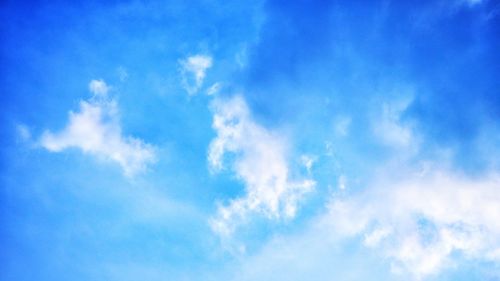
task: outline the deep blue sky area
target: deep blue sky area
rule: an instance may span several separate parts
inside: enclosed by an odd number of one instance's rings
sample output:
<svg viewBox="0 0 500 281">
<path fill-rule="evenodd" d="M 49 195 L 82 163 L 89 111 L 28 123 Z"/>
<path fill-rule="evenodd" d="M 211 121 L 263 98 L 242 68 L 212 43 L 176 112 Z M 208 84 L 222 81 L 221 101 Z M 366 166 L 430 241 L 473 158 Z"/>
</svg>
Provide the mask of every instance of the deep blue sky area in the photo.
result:
<svg viewBox="0 0 500 281">
<path fill-rule="evenodd" d="M 166 0 L 160 1 L 0 1 L 0 280 L 146 280 L 413 280 L 417 281 L 500 280 L 500 2 L 492 0 L 398 1 L 327 1 L 311 0 L 271 1 Z"/>
</svg>

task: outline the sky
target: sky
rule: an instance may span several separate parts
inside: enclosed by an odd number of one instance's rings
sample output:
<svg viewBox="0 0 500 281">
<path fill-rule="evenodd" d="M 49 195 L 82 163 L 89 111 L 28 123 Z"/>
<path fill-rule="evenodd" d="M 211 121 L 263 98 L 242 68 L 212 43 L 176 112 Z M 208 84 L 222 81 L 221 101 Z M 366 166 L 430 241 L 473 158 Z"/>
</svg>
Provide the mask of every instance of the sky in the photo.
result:
<svg viewBox="0 0 500 281">
<path fill-rule="evenodd" d="M 221 280 L 329 280 L 500 281 L 500 3 L 494 0 L 390 1 L 255 0 L 251 1 L 183 0 L 149 1 L 4 1 L 0 5 L 0 280 L 106 280 L 110 281 Z"/>
</svg>

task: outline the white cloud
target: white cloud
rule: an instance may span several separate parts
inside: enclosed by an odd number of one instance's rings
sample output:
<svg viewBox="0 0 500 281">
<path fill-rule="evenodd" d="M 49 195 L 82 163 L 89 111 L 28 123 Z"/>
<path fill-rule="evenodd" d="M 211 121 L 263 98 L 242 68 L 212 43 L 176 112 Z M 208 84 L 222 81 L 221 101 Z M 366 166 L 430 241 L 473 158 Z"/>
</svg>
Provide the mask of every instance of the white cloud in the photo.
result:
<svg viewBox="0 0 500 281">
<path fill-rule="evenodd" d="M 96 96 L 106 96 L 108 93 L 110 89 L 110 87 L 101 79 L 99 80 L 91 80 L 91 82 L 89 84 L 89 90 Z"/>
<path fill-rule="evenodd" d="M 217 94 L 220 90 L 222 86 L 220 82 L 217 82 L 213 84 L 207 91 L 207 95 L 209 95 L 209 96 Z"/>
<path fill-rule="evenodd" d="M 298 203 L 304 194 L 312 190 L 315 184 L 314 180 L 308 179 L 297 181 L 291 181 L 286 156 L 286 143 L 284 139 L 254 122 L 251 117 L 246 102 L 239 96 L 226 100 L 216 100 L 213 105 L 214 116 L 213 127 L 218 136 L 212 141 L 209 148 L 208 159 L 211 168 L 214 172 L 223 169 L 224 156 L 230 152 L 235 156 L 231 164 L 231 169 L 245 185 L 245 196 L 232 200 L 226 205 L 219 206 L 217 215 L 211 221 L 212 230 L 224 236 L 228 236 L 235 230 L 236 226 L 246 220 L 249 213 L 257 213 L 273 219 L 288 218 L 294 217 Z"/>
<path fill-rule="evenodd" d="M 426 173 L 416 173 L 392 182 L 385 180 L 376 184 L 365 193 L 348 199 L 335 200 L 331 203 L 329 219 L 338 233 L 348 236 L 364 235 L 364 245 L 380 250 L 382 255 L 391 259 L 394 272 L 409 272 L 417 279 L 437 273 L 453 263 L 452 254 L 460 253 L 467 258 L 491 259 L 495 262 L 500 262 L 500 258 L 496 254 L 500 248 L 500 176 L 496 173 L 480 179 L 472 179 L 446 171 L 437 170 Z M 384 178 L 391 178 L 389 173 Z"/>
<path fill-rule="evenodd" d="M 301 163 L 306 169 L 309 175 L 311 172 L 311 170 L 314 163 L 315 163 L 317 159 L 318 158 L 312 155 L 303 155 L 300 157 Z"/>
<path fill-rule="evenodd" d="M 495 173 L 479 178 L 469 178 L 444 170 L 437 170 L 426 174 L 396 171 L 403 176 L 395 180 L 394 169 L 390 169 L 380 180 L 375 182 L 366 192 L 334 195 L 326 211 L 305 222 L 292 233 L 275 235 L 254 254 L 245 256 L 240 267 L 233 274 L 235 280 L 434 280 L 434 276 L 447 269 L 455 269 L 464 261 L 490 261 L 500 265 L 500 175 Z"/>
<path fill-rule="evenodd" d="M 89 89 L 94 93 L 94 97 L 88 101 L 81 101 L 79 112 L 69 112 L 69 121 L 66 127 L 61 131 L 57 133 L 53 133 L 49 131 L 45 131 L 41 137 L 40 142 L 41 146 L 52 152 L 58 152 L 70 148 L 77 148 L 87 153 L 118 163 L 121 167 L 125 175 L 131 176 L 145 169 L 148 164 L 154 162 L 155 156 L 153 147 L 136 138 L 123 136 L 119 120 L 119 116 L 116 101 L 106 96 L 109 88 L 103 80 L 92 80 L 89 85 Z"/>
<path fill-rule="evenodd" d="M 208 56 L 202 55 L 196 55 L 180 61 L 181 67 L 182 80 L 182 84 L 185 89 L 189 95 L 193 95 L 197 93 L 201 87 L 204 79 L 206 75 L 206 71 L 212 66 L 212 58 Z"/>
</svg>

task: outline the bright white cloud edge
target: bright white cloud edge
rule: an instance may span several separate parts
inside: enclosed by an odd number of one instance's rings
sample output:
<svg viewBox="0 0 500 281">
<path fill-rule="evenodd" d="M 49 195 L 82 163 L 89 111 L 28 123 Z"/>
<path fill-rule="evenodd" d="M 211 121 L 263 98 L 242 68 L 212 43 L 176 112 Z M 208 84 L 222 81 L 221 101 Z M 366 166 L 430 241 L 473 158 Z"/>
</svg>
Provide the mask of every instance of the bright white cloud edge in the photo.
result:
<svg viewBox="0 0 500 281">
<path fill-rule="evenodd" d="M 437 168 L 422 173 L 392 167 L 381 173 L 381 179 L 374 179 L 373 184 L 361 193 L 348 195 L 340 193 L 333 194 L 325 212 L 311 219 L 298 232 L 274 236 L 255 253 L 246 257 L 234 273 L 234 280 L 270 280 L 276 278 L 286 280 L 357 280 L 367 280 L 388 271 L 380 280 L 432 280 L 441 273 L 460 268 L 461 263 L 473 260 L 500 263 L 500 174 L 492 172 L 479 178 L 471 178 L 444 168 Z M 395 171 L 400 172 L 399 177 L 391 176 Z"/>
<path fill-rule="evenodd" d="M 194 95 L 199 91 L 203 84 L 206 74 L 207 70 L 212 67 L 212 59 L 210 56 L 202 55 L 198 54 L 198 55 L 191 56 L 185 59 L 180 61 L 182 80 L 182 85 L 189 95 Z"/>
<path fill-rule="evenodd" d="M 208 161 L 211 169 L 215 172 L 224 168 L 224 155 L 231 154 L 235 157 L 230 163 L 230 168 L 245 185 L 245 195 L 239 198 L 235 198 L 225 205 L 220 204 L 216 215 L 210 222 L 213 231 L 223 236 L 229 236 L 235 231 L 236 227 L 248 219 L 251 214 L 259 214 L 271 219 L 289 219 L 294 217 L 299 203 L 303 196 L 314 188 L 315 182 L 311 179 L 291 180 L 287 159 L 287 144 L 284 138 L 261 126 L 254 121 L 244 100 L 240 95 L 227 99 L 218 99 L 213 102 L 212 107 L 214 113 L 213 122 L 213 127 L 217 135 L 210 145 L 208 155 Z"/>
<path fill-rule="evenodd" d="M 148 144 L 137 138 L 129 136 L 124 136 L 119 121 L 119 114 L 117 104 L 115 100 L 107 96 L 110 87 L 102 80 L 92 80 L 89 84 L 89 88 L 94 96 L 90 99 L 86 101 L 80 101 L 80 110 L 77 112 L 70 112 L 67 126 L 62 131 L 55 133 L 46 130 L 41 137 L 39 142 L 42 147 L 52 152 L 59 152 L 69 148 L 76 148 L 86 153 L 108 160 L 118 163 L 126 176 L 132 176 L 146 169 L 147 165 L 155 161 L 155 154 L 153 146 Z"/>
<path fill-rule="evenodd" d="M 436 170 L 420 174 L 409 175 L 405 178 L 392 182 L 385 180 L 379 182 L 362 194 L 352 198 L 335 200 L 331 203 L 329 215 L 336 231 L 348 236 L 363 235 L 365 246 L 378 249 L 384 257 L 391 258 L 394 272 L 408 271 L 417 279 L 437 273 L 453 263 L 451 256 L 457 252 L 468 258 L 485 259 L 500 263 L 500 175 L 494 173 L 479 179 L 473 179 L 445 170 Z M 390 179 L 389 172 L 386 177 Z"/>
</svg>

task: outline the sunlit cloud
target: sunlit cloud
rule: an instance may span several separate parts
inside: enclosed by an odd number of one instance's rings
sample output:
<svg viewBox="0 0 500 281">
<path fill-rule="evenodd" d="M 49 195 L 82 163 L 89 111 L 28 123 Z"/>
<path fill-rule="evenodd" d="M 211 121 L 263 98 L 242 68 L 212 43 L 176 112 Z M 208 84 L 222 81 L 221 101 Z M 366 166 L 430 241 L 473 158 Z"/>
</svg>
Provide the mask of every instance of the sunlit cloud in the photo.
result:
<svg viewBox="0 0 500 281">
<path fill-rule="evenodd" d="M 214 231 L 224 236 L 232 234 L 237 226 L 248 219 L 250 214 L 259 214 L 271 219 L 289 219 L 295 216 L 299 204 L 303 196 L 314 188 L 316 182 L 310 178 L 297 180 L 292 180 L 287 159 L 287 142 L 282 136 L 261 126 L 254 121 L 245 102 L 242 97 L 237 96 L 226 100 L 216 100 L 213 105 L 214 116 L 213 121 L 213 127 L 218 136 L 211 142 L 208 157 L 209 164 L 213 171 L 218 171 L 224 168 L 224 158 L 226 154 L 234 154 L 234 159 L 229 162 L 229 168 L 245 186 L 245 195 L 239 198 L 231 199 L 227 205 L 220 205 L 216 216 L 210 221 Z M 312 165 L 311 161 L 306 164 Z"/>
<path fill-rule="evenodd" d="M 153 146 L 137 138 L 123 135 L 119 120 L 119 112 L 116 100 L 108 96 L 109 86 L 102 80 L 92 80 L 89 84 L 89 89 L 94 95 L 91 99 L 84 101 L 80 101 L 80 109 L 76 112 L 70 112 L 68 123 L 64 129 L 56 133 L 46 130 L 40 138 L 40 145 L 49 151 L 54 152 L 60 152 L 69 148 L 77 148 L 83 152 L 114 162 L 120 165 L 125 175 L 132 176 L 146 169 L 148 165 L 155 161 L 155 154 Z"/>
<path fill-rule="evenodd" d="M 363 235 L 365 245 L 380 252 L 382 256 L 391 259 L 394 273 L 409 272 L 417 279 L 438 273 L 453 264 L 453 256 L 459 253 L 470 259 L 477 259 L 499 262 L 498 251 L 500 247 L 500 197 L 498 191 L 500 184 L 500 175 L 493 173 L 479 179 L 468 178 L 445 170 L 432 170 L 422 174 L 408 174 L 402 170 L 397 171 L 398 176 L 391 176 L 395 169 L 391 169 L 380 181 L 373 184 L 362 194 L 344 199 L 334 199 L 329 207 L 329 216 L 336 232 L 349 236 Z"/>
<path fill-rule="evenodd" d="M 182 78 L 182 85 L 189 95 L 194 95 L 199 91 L 203 84 L 206 75 L 206 71 L 212 66 L 212 59 L 210 56 L 202 55 L 194 55 L 180 61 Z"/>
</svg>

